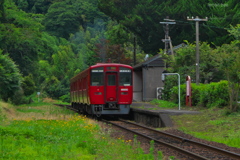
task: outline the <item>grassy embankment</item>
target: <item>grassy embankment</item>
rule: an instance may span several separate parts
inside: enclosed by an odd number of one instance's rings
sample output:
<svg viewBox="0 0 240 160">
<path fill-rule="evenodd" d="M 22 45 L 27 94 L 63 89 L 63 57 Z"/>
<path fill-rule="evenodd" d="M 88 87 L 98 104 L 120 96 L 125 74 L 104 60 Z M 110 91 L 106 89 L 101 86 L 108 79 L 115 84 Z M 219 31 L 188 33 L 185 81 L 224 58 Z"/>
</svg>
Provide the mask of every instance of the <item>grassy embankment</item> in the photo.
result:
<svg viewBox="0 0 240 160">
<path fill-rule="evenodd" d="M 116 159 L 154 159 L 153 153 L 144 154 L 138 142 L 130 140 L 116 139 L 110 138 L 109 134 L 102 131 L 100 127 L 94 122 L 88 119 L 84 116 L 79 115 L 66 109 L 54 106 L 53 103 L 35 103 L 28 105 L 14 107 L 0 101 L 0 159 L 24 159 L 47 160 L 74 159 L 72 160 L 81 159 L 90 159 L 88 160 L 97 159 L 103 160 Z M 159 153 L 159 159 L 161 159 L 161 153 Z"/>
<path fill-rule="evenodd" d="M 171 117 L 173 120 L 177 128 L 182 131 L 188 134 L 190 134 L 198 138 L 205 139 L 207 140 L 225 144 L 232 147 L 240 148 L 240 112 L 236 113 L 231 113 L 230 115 L 229 111 L 225 108 L 214 108 L 206 109 L 208 108 L 191 107 L 187 107 L 183 106 L 182 109 L 185 110 L 197 110 L 201 113 L 200 114 L 194 115 L 187 115 L 173 116 Z M 178 109 L 178 105 L 176 104 L 164 101 L 154 101 L 151 103 L 157 104 L 161 109 L 161 107 L 170 108 Z"/>
</svg>

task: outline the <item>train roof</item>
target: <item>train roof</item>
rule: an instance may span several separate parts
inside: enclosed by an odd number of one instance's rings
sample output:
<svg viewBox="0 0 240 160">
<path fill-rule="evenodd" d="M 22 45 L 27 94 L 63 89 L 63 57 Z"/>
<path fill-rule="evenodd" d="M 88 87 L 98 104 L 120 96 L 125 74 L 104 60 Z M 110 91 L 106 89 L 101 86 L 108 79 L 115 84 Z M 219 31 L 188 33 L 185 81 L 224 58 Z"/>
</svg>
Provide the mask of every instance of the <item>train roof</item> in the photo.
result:
<svg viewBox="0 0 240 160">
<path fill-rule="evenodd" d="M 114 66 L 123 67 L 132 68 L 132 66 L 124 64 L 114 63 L 98 63 L 88 68 L 104 67 L 105 66 Z"/>
<path fill-rule="evenodd" d="M 70 79 L 70 82 L 74 81 L 74 80 L 82 74 L 87 72 L 88 70 L 93 68 L 102 67 L 107 66 L 105 67 L 109 66 L 124 67 L 132 69 L 132 66 L 124 64 L 114 63 L 98 63 L 89 67 L 83 71 L 79 73 Z"/>
</svg>

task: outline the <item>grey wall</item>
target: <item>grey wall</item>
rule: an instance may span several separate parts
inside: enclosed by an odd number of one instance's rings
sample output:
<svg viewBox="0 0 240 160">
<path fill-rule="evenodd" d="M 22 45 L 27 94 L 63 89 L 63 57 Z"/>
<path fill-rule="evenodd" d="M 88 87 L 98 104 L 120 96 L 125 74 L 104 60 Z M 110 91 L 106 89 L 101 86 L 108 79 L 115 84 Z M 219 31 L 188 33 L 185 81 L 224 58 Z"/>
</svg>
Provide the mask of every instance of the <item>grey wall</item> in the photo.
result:
<svg viewBox="0 0 240 160">
<path fill-rule="evenodd" d="M 138 70 L 140 71 L 134 71 L 133 74 L 133 100 L 136 101 L 142 101 L 143 82 L 142 75 L 142 70 Z"/>
<path fill-rule="evenodd" d="M 164 84 L 163 83 L 161 79 L 161 75 L 164 70 L 164 68 L 162 67 L 150 67 L 146 68 L 143 68 L 144 77 L 143 78 L 144 80 L 143 85 L 145 86 L 143 91 L 143 101 L 150 101 L 157 98 L 156 95 L 156 88 L 159 87 L 163 87 Z"/>
</svg>

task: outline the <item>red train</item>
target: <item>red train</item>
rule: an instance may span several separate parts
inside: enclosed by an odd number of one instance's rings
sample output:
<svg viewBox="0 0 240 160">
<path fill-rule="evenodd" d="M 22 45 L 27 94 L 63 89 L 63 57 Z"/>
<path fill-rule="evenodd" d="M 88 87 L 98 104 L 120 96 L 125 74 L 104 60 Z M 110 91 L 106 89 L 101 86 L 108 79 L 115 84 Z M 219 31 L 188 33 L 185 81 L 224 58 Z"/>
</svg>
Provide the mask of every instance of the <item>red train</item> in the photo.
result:
<svg viewBox="0 0 240 160">
<path fill-rule="evenodd" d="M 133 70 L 131 66 L 122 64 L 112 63 L 98 63 L 90 67 L 77 75 L 70 80 L 71 103 L 73 108 L 77 109 L 80 112 L 85 112 L 89 114 L 98 115 L 121 115 L 128 114 L 130 110 L 130 106 L 132 102 L 133 94 Z"/>
</svg>

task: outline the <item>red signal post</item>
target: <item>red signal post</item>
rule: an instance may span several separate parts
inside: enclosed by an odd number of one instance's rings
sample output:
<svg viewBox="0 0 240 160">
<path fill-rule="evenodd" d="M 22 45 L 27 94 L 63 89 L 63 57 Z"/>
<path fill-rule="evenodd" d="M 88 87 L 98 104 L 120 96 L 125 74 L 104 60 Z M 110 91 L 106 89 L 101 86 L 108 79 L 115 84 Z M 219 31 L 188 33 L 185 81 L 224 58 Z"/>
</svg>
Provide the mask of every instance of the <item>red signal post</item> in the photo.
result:
<svg viewBox="0 0 240 160">
<path fill-rule="evenodd" d="M 186 79 L 186 106 L 190 106 L 191 108 L 192 104 L 192 99 L 191 101 L 192 94 L 191 89 L 192 91 L 191 86 L 191 80 L 190 76 L 187 76 Z"/>
</svg>

